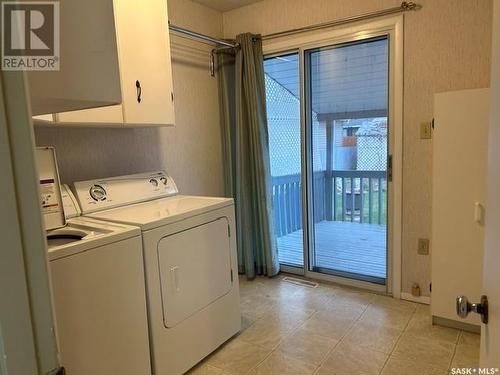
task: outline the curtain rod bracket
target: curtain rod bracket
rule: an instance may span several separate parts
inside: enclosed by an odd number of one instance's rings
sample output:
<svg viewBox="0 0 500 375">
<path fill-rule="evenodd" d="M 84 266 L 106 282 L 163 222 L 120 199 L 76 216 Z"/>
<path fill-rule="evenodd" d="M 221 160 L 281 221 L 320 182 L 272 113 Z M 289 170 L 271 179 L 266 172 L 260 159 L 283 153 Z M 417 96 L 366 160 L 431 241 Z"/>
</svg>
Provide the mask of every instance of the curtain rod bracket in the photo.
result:
<svg viewBox="0 0 500 375">
<path fill-rule="evenodd" d="M 403 1 L 401 4 L 401 10 L 404 11 L 412 11 L 419 10 L 423 7 L 421 5 L 414 2 L 409 2 Z"/>
</svg>

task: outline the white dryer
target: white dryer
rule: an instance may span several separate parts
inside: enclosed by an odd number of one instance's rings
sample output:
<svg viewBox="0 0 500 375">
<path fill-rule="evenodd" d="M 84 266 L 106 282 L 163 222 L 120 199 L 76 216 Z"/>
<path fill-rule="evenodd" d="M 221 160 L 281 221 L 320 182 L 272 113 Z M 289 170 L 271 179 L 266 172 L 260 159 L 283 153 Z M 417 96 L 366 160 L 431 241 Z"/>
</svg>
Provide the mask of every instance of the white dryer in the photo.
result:
<svg viewBox="0 0 500 375">
<path fill-rule="evenodd" d="M 240 330 L 239 291 L 237 269 L 234 206 L 233 199 L 179 195 L 174 182 L 164 171 L 74 183 L 74 188 L 84 216 L 141 227 L 145 266 L 152 367 L 155 375 L 174 375 L 184 373 L 230 338 Z"/>
</svg>

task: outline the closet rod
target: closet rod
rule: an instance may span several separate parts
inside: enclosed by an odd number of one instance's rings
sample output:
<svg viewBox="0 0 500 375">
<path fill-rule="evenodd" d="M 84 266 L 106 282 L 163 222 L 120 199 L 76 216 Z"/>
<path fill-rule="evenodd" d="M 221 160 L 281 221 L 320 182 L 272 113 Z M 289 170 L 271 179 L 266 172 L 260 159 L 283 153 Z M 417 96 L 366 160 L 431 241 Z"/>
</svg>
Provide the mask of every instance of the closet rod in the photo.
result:
<svg viewBox="0 0 500 375">
<path fill-rule="evenodd" d="M 215 38 L 187 29 L 174 25 L 169 22 L 169 30 L 175 32 L 183 34 L 198 40 L 199 41 L 204 43 L 213 44 L 217 46 L 222 46 L 226 47 L 235 48 L 239 46 L 239 43 L 234 43 L 224 40 Z"/>
<path fill-rule="evenodd" d="M 363 14 L 359 15 L 322 23 L 275 33 L 265 35 L 261 36 L 263 40 L 277 38 L 304 32 L 312 31 L 324 28 L 337 26 L 378 17 L 394 14 L 410 11 L 415 11 L 421 9 L 422 5 L 412 2 L 403 1 L 400 6 Z"/>
</svg>

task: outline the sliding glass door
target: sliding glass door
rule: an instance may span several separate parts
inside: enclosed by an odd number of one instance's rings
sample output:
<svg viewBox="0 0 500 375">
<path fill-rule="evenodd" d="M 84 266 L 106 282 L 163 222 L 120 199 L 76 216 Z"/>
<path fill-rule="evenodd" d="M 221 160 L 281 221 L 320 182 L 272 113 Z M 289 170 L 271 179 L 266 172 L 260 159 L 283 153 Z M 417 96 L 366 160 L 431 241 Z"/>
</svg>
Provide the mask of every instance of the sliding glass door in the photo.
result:
<svg viewBox="0 0 500 375">
<path fill-rule="evenodd" d="M 304 266 L 302 190 L 302 144 L 300 88 L 299 59 L 299 53 L 288 53 L 282 55 L 266 58 L 264 62 L 267 112 L 273 197 L 275 232 L 277 236 L 279 260 L 282 265 L 300 268 Z"/>
<path fill-rule="evenodd" d="M 375 37 L 348 42 L 300 46 L 296 51 L 268 56 L 264 62 L 274 210 L 274 223 L 278 241 L 279 261 L 286 269 L 298 272 L 386 285 L 388 276 L 388 241 L 390 168 L 391 164 L 390 139 L 389 80 L 390 74 L 389 35 L 379 35 Z"/>
<path fill-rule="evenodd" d="M 387 37 L 305 50 L 306 88 L 307 105 L 306 109 L 307 125 L 310 130 L 310 164 L 313 172 L 310 191 L 312 204 L 310 219 L 312 227 L 309 256 L 310 267 L 313 271 L 384 284 L 386 279 L 387 239 L 387 181 L 388 135 L 387 119 L 388 113 L 388 78 L 389 62 Z"/>
</svg>

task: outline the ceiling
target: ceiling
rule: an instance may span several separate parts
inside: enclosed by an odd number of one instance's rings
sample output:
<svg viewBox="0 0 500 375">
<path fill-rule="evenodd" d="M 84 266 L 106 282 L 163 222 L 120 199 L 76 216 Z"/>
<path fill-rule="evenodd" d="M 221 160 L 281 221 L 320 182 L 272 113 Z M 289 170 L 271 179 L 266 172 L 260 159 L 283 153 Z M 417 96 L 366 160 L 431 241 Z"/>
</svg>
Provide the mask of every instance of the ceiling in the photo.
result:
<svg viewBox="0 0 500 375">
<path fill-rule="evenodd" d="M 263 0 L 192 0 L 198 3 L 219 11 L 224 12 L 234 9 L 242 7 L 249 4 L 256 3 Z"/>
</svg>

